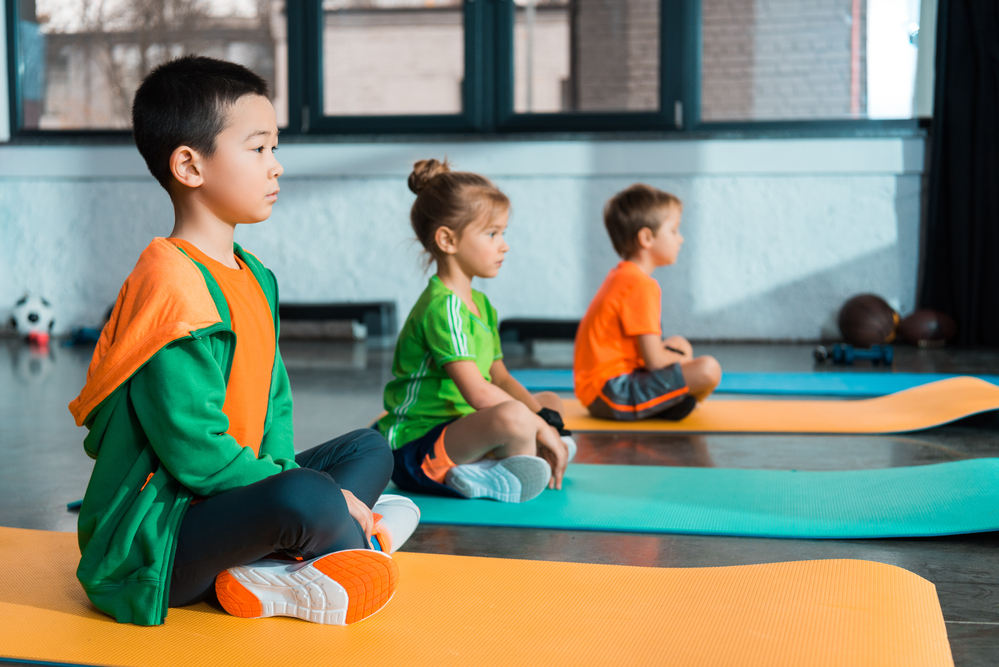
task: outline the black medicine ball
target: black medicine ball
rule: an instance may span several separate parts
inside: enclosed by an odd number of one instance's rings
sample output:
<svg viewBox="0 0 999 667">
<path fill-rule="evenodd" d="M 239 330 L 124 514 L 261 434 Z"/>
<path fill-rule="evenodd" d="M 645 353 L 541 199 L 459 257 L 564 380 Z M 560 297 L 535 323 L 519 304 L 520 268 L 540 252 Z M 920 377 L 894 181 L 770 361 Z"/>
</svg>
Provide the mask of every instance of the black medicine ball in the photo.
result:
<svg viewBox="0 0 999 667">
<path fill-rule="evenodd" d="M 857 347 L 869 347 L 873 345 L 889 343 L 894 340 L 899 322 L 899 316 L 883 298 L 872 294 L 862 294 L 850 298 L 843 306 L 839 314 L 838 324 L 845 341 Z"/>
<path fill-rule="evenodd" d="M 941 346 L 956 333 L 956 324 L 951 317 L 941 312 L 930 309 L 919 309 L 903 319 L 898 328 L 898 334 L 902 338 L 921 347 L 932 347 Z"/>
</svg>

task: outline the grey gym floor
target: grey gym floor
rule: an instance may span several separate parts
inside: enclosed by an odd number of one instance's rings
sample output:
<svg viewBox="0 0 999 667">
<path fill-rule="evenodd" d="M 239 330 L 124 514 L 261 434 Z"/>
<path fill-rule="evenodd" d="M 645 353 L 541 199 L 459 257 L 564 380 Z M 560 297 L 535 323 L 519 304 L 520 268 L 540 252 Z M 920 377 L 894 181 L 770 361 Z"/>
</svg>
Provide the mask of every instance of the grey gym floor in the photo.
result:
<svg viewBox="0 0 999 667">
<path fill-rule="evenodd" d="M 913 571 L 936 584 L 956 665 L 999 665 L 999 537 L 994 533 L 942 538 L 833 541 L 714 537 L 423 525 L 402 550 L 480 556 L 670 567 L 722 566 L 809 559 L 851 558 L 885 562 Z M 0 526 L 75 532 L 77 515 L 65 506 L 83 495 L 93 464 L 81 448 L 85 430 L 76 428 L 66 406 L 82 387 L 93 348 L 53 346 L 46 356 L 34 353 L 18 340 L 3 339 L 0 348 Z M 626 464 L 815 470 L 840 470 L 919 465 L 965 458 L 999 456 L 999 421 L 988 418 L 900 436 L 578 434 L 578 462 Z M 297 448 L 309 448 L 345 431 L 365 426 L 381 409 L 381 390 L 390 375 L 392 343 L 282 342 L 282 348 L 294 391 Z M 816 371 L 845 369 L 815 366 L 808 345 L 695 344 L 697 354 L 714 354 L 728 371 Z M 919 349 L 898 347 L 895 370 L 911 372 L 999 373 L 999 350 Z M 571 346 L 567 343 L 537 343 L 533 349 L 507 348 L 509 367 L 571 365 Z M 866 363 L 849 369 L 858 372 L 874 370 Z"/>
</svg>

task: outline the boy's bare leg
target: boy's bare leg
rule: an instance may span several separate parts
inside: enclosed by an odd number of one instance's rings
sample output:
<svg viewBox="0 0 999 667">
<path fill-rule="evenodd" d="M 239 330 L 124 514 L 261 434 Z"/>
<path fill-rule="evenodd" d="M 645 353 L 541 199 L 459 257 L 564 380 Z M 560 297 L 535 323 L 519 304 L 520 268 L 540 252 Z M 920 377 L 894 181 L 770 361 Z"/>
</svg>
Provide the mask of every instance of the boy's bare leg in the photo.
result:
<svg viewBox="0 0 999 667">
<path fill-rule="evenodd" d="M 688 361 L 681 362 L 681 370 L 691 394 L 699 401 L 706 399 L 717 387 L 720 382 L 722 373 L 721 366 L 713 357 L 705 355 Z"/>
<path fill-rule="evenodd" d="M 670 336 L 663 341 L 664 347 L 671 348 L 674 350 L 678 350 L 689 360 L 693 360 L 693 349 L 688 340 L 681 336 Z"/>
<path fill-rule="evenodd" d="M 663 341 L 664 347 L 683 354 L 685 359 L 680 362 L 683 375 L 691 394 L 699 401 L 703 401 L 713 392 L 720 382 L 721 378 L 721 366 L 713 357 L 707 355 L 695 358 L 692 346 L 688 340 L 681 336 L 670 336 Z"/>
</svg>

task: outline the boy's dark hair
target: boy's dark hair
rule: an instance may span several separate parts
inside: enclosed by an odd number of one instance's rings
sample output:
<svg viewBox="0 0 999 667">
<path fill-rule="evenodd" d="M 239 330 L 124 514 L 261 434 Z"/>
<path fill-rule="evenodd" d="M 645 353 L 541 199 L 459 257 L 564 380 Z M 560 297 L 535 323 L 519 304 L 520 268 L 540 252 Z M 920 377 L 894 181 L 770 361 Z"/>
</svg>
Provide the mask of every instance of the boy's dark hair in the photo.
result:
<svg viewBox="0 0 999 667">
<path fill-rule="evenodd" d="M 644 184 L 635 184 L 613 196 L 604 206 L 604 222 L 615 250 L 623 259 L 631 256 L 637 249 L 637 235 L 642 228 L 648 228 L 655 234 L 664 220 L 664 211 L 673 205 L 682 208 L 682 203 L 676 196 Z"/>
<path fill-rule="evenodd" d="M 133 133 L 137 147 L 151 173 L 167 189 L 172 176 L 169 165 L 170 156 L 178 146 L 186 145 L 209 157 L 215 153 L 215 137 L 226 128 L 228 109 L 240 98 L 246 95 L 268 96 L 268 82 L 242 65 L 203 56 L 188 55 L 162 64 L 148 74 L 136 92 L 132 107 Z"/>
</svg>

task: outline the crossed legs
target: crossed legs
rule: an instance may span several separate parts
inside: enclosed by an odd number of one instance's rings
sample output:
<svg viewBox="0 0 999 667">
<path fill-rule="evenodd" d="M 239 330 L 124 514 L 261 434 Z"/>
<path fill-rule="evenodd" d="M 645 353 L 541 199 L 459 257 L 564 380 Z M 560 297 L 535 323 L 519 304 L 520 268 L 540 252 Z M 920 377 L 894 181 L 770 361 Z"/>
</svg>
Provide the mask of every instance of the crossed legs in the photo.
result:
<svg viewBox="0 0 999 667">
<path fill-rule="evenodd" d="M 393 468 L 393 458 L 386 442 L 376 431 L 363 428 L 296 455 L 296 461 L 302 467 L 277 474 L 255 483 L 202 500 L 188 509 L 179 531 L 169 594 L 169 607 L 196 603 L 213 595 L 215 576 L 228 568 L 250 563 L 276 552 L 308 559 L 334 551 L 368 548 L 364 532 L 349 512 L 341 489 L 346 489 L 371 508 L 388 483 Z"/>
<path fill-rule="evenodd" d="M 715 358 L 707 355 L 694 358 L 692 345 L 684 338 L 680 336 L 670 336 L 663 342 L 666 347 L 681 351 L 685 358 L 680 364 L 684 379 L 692 395 L 699 401 L 706 399 L 717 387 L 721 380 L 722 370 L 720 365 Z"/>
</svg>

